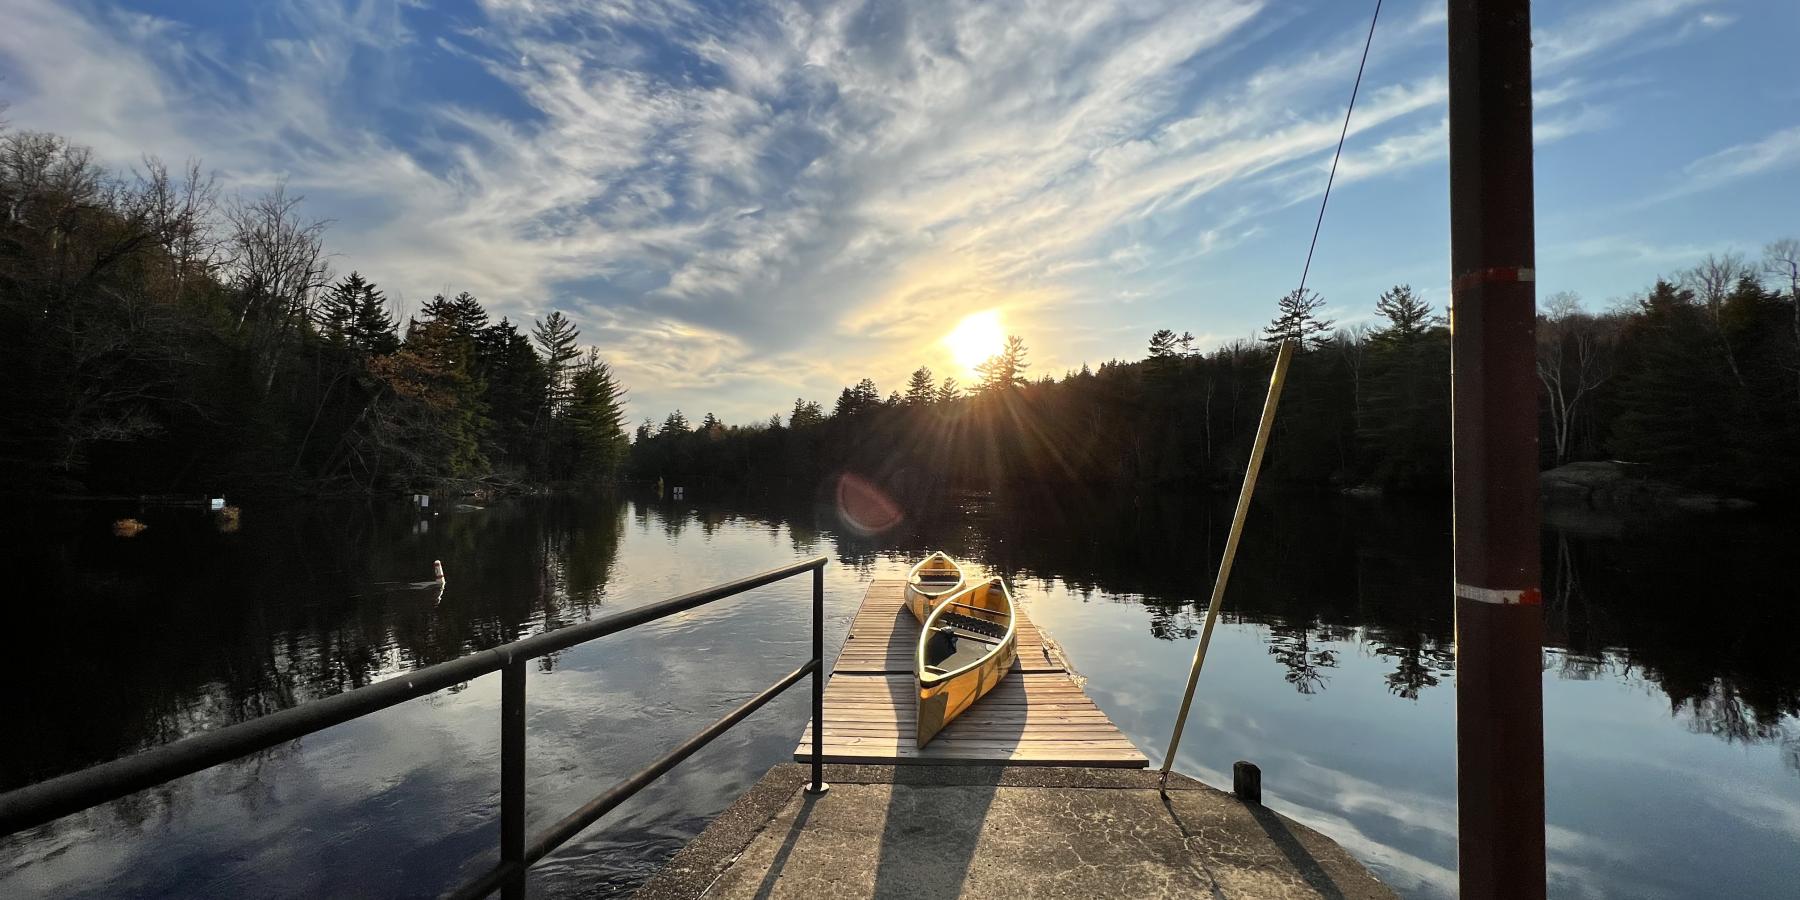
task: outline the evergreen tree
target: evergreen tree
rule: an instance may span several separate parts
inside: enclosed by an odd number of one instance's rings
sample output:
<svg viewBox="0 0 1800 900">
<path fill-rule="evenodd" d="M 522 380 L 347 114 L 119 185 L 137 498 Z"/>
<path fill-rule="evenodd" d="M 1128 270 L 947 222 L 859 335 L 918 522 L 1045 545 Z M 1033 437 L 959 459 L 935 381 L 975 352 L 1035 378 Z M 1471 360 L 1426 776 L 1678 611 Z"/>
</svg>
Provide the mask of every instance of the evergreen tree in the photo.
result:
<svg viewBox="0 0 1800 900">
<path fill-rule="evenodd" d="M 840 393 L 833 415 L 840 418 L 850 418 L 875 408 L 881 403 L 881 397 L 872 379 L 864 378 L 859 381 L 857 385 L 844 388 Z"/>
<path fill-rule="evenodd" d="M 488 325 L 488 317 L 481 305 L 472 295 L 465 292 L 450 300 L 439 293 L 421 307 L 422 321 L 443 326 L 442 331 L 449 343 L 462 356 L 468 375 L 478 381 L 483 377 L 482 360 L 479 354 L 483 331 Z"/>
<path fill-rule="evenodd" d="M 375 372 L 399 401 L 392 414 L 376 419 L 369 434 L 372 447 L 402 458 L 397 469 L 407 483 L 422 478 L 469 478 L 487 470 L 488 462 L 481 450 L 481 437 L 488 425 L 478 386 L 468 372 L 468 359 L 460 345 L 461 340 L 447 321 L 435 318 L 414 324 L 394 356 L 374 359 Z"/>
<path fill-rule="evenodd" d="M 374 355 L 392 353 L 398 346 L 398 337 L 395 333 L 395 322 L 387 309 L 384 295 L 357 272 L 352 272 L 327 290 L 321 301 L 320 309 L 322 334 L 332 343 Z"/>
<path fill-rule="evenodd" d="M 1296 342 L 1296 352 L 1319 348 L 1328 342 L 1332 321 L 1319 318 L 1317 313 L 1325 304 L 1324 298 L 1316 292 L 1297 289 L 1278 300 L 1278 314 L 1265 329 L 1264 341 L 1275 346 L 1287 341 Z"/>
<path fill-rule="evenodd" d="M 580 355 L 577 345 L 580 333 L 571 320 L 559 311 L 553 311 L 548 317 L 533 324 L 533 339 L 543 353 L 550 386 L 550 405 L 553 411 L 560 411 L 567 399 L 571 366 Z"/>
<path fill-rule="evenodd" d="M 956 379 L 947 376 L 940 385 L 936 393 L 935 402 L 945 404 L 952 402 L 960 397 L 960 388 Z"/>
<path fill-rule="evenodd" d="M 1179 339 L 1171 329 L 1160 329 L 1151 336 L 1149 343 L 1149 356 L 1153 359 L 1161 359 L 1171 357 L 1177 354 L 1177 344 Z"/>
<path fill-rule="evenodd" d="M 1026 359 L 1028 351 L 1019 335 L 1008 335 L 1002 351 L 978 366 L 977 371 L 982 377 L 982 392 L 997 392 L 1022 386 L 1027 383 L 1023 373 L 1030 367 Z"/>
<path fill-rule="evenodd" d="M 570 380 L 570 396 L 565 416 L 573 445 L 573 476 L 575 480 L 589 482 L 608 481 L 616 477 L 628 450 L 623 425 L 623 391 L 606 363 L 600 359 L 597 350 L 590 349 L 585 359 L 575 367 Z"/>
<path fill-rule="evenodd" d="M 1716 452 L 1729 420 L 1720 398 L 1731 395 L 1734 380 L 1723 366 L 1713 364 L 1714 348 L 1708 323 L 1709 314 L 1697 305 L 1693 291 L 1659 279 L 1653 289 L 1639 301 L 1640 318 L 1627 330 L 1637 358 L 1620 385 L 1621 412 L 1614 424 L 1612 450 L 1622 460 L 1647 464 L 1659 477 L 1712 483 L 1720 460 Z"/>
<path fill-rule="evenodd" d="M 789 428 L 796 430 L 817 426 L 824 423 L 825 418 L 822 407 L 818 402 L 808 401 L 803 398 L 796 398 L 789 420 Z"/>
<path fill-rule="evenodd" d="M 1430 327 L 1440 321 L 1432 312 L 1431 307 L 1411 289 L 1409 285 L 1401 284 L 1383 293 L 1377 300 L 1376 312 L 1388 320 L 1388 325 L 1375 331 L 1372 336 L 1374 340 L 1385 343 L 1411 344 L 1424 336 Z"/>
<path fill-rule="evenodd" d="M 691 425 L 681 410 L 677 409 L 666 417 L 659 429 L 657 437 L 663 437 L 684 435 L 692 432 Z"/>
<path fill-rule="evenodd" d="M 913 372 L 909 380 L 904 398 L 905 404 L 915 406 L 925 405 L 934 401 L 936 394 L 933 384 L 932 372 L 929 368 L 922 366 Z"/>
<path fill-rule="evenodd" d="M 484 374 L 485 401 L 495 425 L 493 458 L 526 468 L 539 475 L 550 462 L 544 455 L 551 445 L 542 426 L 548 423 L 549 379 L 547 369 L 527 338 L 506 317 L 487 328 L 480 335 L 478 358 Z"/>
</svg>

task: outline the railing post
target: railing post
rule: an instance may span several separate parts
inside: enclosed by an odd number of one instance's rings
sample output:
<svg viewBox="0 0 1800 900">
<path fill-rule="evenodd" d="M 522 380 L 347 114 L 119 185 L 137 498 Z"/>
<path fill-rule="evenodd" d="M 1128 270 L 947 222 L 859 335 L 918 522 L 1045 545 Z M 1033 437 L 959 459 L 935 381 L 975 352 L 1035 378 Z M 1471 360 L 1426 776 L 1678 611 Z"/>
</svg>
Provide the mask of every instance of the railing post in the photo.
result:
<svg viewBox="0 0 1800 900">
<path fill-rule="evenodd" d="M 823 730 L 823 692 L 826 676 L 823 663 L 824 561 L 813 568 L 812 591 L 812 660 L 814 668 L 812 675 L 812 748 L 813 753 L 811 782 L 806 792 L 812 795 L 823 795 L 829 788 L 822 780 Z"/>
<path fill-rule="evenodd" d="M 503 900 L 524 900 L 526 879 L 525 846 L 525 789 L 526 659 L 515 655 L 502 669 L 501 774 L 501 831 L 500 852 L 501 864 L 510 868 L 502 883 L 501 894 Z"/>
</svg>

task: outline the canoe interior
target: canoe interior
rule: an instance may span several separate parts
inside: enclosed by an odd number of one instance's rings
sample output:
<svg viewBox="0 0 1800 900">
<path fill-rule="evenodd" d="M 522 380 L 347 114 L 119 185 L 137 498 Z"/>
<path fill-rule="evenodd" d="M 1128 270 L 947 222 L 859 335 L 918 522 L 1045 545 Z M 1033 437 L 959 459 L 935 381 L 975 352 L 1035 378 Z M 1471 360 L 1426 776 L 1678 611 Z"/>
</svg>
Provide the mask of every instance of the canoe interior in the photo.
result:
<svg viewBox="0 0 1800 900">
<path fill-rule="evenodd" d="M 1000 579 L 990 578 L 944 598 L 932 611 L 921 634 L 915 665 L 915 679 L 918 690 L 916 740 L 921 748 L 944 727 L 997 685 L 1015 661 L 1017 639 L 1012 600 Z"/>
<path fill-rule="evenodd" d="M 924 558 L 909 571 L 904 593 L 907 606 L 921 624 L 929 616 L 937 600 L 964 587 L 966 576 L 960 565 L 941 551 L 936 551 Z"/>
</svg>

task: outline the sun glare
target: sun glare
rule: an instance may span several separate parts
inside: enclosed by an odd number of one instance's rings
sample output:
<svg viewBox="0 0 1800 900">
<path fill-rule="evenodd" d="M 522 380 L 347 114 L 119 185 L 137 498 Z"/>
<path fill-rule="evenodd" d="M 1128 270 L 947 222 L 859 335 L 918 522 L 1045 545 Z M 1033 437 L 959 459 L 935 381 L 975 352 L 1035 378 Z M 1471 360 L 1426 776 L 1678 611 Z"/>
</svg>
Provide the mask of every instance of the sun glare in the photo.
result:
<svg viewBox="0 0 1800 900">
<path fill-rule="evenodd" d="M 958 364 L 971 370 L 1003 349 L 1005 338 L 998 310 L 988 310 L 966 316 L 943 340 Z"/>
</svg>

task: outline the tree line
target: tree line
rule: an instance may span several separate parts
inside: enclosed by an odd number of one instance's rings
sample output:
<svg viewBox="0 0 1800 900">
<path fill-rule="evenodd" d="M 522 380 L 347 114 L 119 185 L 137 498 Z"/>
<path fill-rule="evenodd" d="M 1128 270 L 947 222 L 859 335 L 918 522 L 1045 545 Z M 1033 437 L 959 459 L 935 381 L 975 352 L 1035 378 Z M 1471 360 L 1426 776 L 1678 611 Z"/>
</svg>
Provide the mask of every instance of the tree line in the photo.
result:
<svg viewBox="0 0 1800 900">
<path fill-rule="evenodd" d="M 1264 477 L 1296 485 L 1443 491 L 1450 485 L 1450 333 L 1446 319 L 1405 284 L 1376 297 L 1374 322 L 1334 328 L 1323 296 L 1312 291 L 1288 293 L 1262 335 L 1201 351 L 1190 333 L 1163 328 L 1149 337 L 1146 357 L 1030 379 L 1027 347 L 1017 335 L 979 369 L 977 382 L 966 388 L 921 366 L 903 388 L 883 395 L 870 378 L 844 388 L 832 407 L 799 397 L 787 413 L 756 424 L 727 426 L 709 412 L 697 427 L 680 410 L 637 427 L 629 466 L 636 477 L 680 484 L 828 483 L 832 472 L 855 472 L 897 491 L 1021 487 L 1051 492 L 1234 486 L 1242 475 L 1279 341 L 1295 341 L 1300 348 L 1290 372 Z M 1546 297 L 1537 323 L 1542 467 L 1587 460 L 1624 461 L 1632 472 L 1696 488 L 1767 497 L 1800 492 L 1800 240 L 1772 242 L 1757 261 L 1734 253 L 1716 254 L 1596 313 L 1566 291 Z"/>
<path fill-rule="evenodd" d="M 50 133 L 0 131 L 0 369 L 7 386 L 0 394 L 0 451 L 6 488 L 25 492 L 166 493 L 234 490 L 336 493 L 427 489 L 449 483 L 517 484 L 602 481 L 614 478 L 626 457 L 622 386 L 595 350 L 581 350 L 577 328 L 559 311 L 525 328 L 504 318 L 495 323 L 473 295 L 435 296 L 401 325 L 381 288 L 356 272 L 334 279 L 324 242 L 326 223 L 303 217 L 300 198 L 279 185 L 260 195 L 227 197 L 197 163 L 175 172 L 153 157 L 129 174 L 112 173 L 95 162 L 90 151 Z"/>
</svg>

